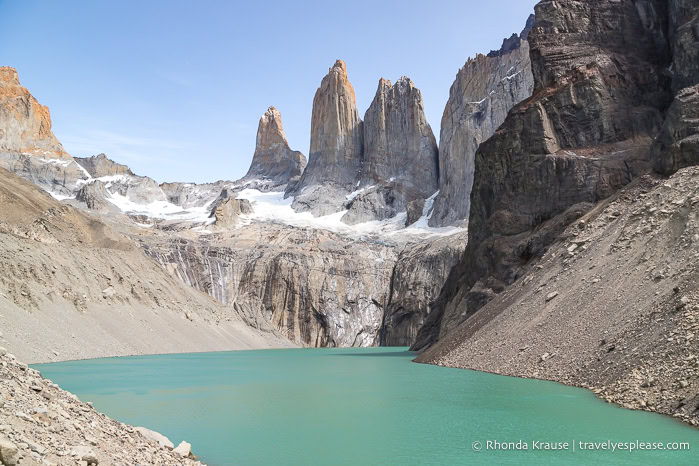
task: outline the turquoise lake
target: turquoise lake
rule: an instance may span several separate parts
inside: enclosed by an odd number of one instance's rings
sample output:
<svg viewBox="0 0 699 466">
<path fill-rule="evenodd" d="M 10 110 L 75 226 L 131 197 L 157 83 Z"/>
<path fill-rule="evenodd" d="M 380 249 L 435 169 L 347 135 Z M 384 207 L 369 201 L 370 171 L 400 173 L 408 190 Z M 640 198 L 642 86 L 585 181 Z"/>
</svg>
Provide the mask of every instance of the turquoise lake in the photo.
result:
<svg viewBox="0 0 699 466">
<path fill-rule="evenodd" d="M 144 426 L 167 435 L 175 444 L 187 439 L 200 459 L 210 465 L 399 465 L 478 464 L 699 464 L 699 431 L 665 416 L 622 409 L 599 400 L 590 392 L 557 384 L 412 363 L 414 355 L 402 348 L 369 348 L 365 349 L 295 349 L 128 357 L 34 365 L 44 375 L 111 417 L 134 426 Z M 607 442 L 689 442 L 690 451 L 645 451 L 533 450 L 531 442 Z M 526 442 L 529 450 L 485 450 L 487 441 Z M 481 442 L 482 451 L 473 451 L 473 442 Z"/>
</svg>

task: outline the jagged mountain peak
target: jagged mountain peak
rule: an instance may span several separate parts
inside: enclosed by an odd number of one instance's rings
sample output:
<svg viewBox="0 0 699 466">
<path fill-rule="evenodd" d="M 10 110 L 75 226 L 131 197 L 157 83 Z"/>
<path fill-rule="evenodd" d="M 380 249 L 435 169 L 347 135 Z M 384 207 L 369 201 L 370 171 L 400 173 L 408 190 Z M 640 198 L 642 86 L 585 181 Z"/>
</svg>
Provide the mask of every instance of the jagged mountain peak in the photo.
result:
<svg viewBox="0 0 699 466">
<path fill-rule="evenodd" d="M 283 130 L 281 115 L 279 111 L 274 107 L 270 106 L 260 119 L 257 135 L 256 146 L 256 152 L 263 150 L 269 149 L 277 145 L 279 145 L 288 149 L 289 145 Z"/>
<path fill-rule="evenodd" d="M 52 159 L 57 158 L 72 160 L 51 131 L 52 124 L 49 109 L 38 102 L 27 89 L 21 86 L 16 68 L 5 66 L 0 68 L 0 151 L 31 155 Z"/>
<path fill-rule="evenodd" d="M 100 152 L 100 154 L 86 158 L 75 157 L 75 161 L 89 173 L 93 177 L 97 178 L 116 175 L 128 175 L 135 176 L 128 166 L 116 162 L 108 158 L 106 154 Z"/>
<path fill-rule="evenodd" d="M 386 92 L 392 89 L 394 89 L 401 93 L 410 91 L 412 89 L 416 89 L 414 82 L 409 78 L 405 76 L 402 76 L 393 84 L 390 79 L 380 78 L 377 90 L 377 94 L 382 92 Z"/>
<path fill-rule="evenodd" d="M 519 48 L 522 42 L 528 39 L 529 34 L 536 23 L 536 14 L 531 14 L 528 18 L 524 28 L 520 34 L 514 33 L 509 38 L 505 38 L 500 49 L 491 51 L 487 56 L 492 58 L 494 57 L 498 57 L 511 52 Z"/>
<path fill-rule="evenodd" d="M 274 106 L 270 106 L 260 119 L 256 139 L 256 147 L 252 162 L 247 174 L 244 179 L 248 180 L 255 179 L 263 179 L 271 181 L 274 186 L 287 185 L 291 180 L 298 179 L 306 166 L 306 158 L 301 152 L 291 150 L 283 129 L 281 114 Z"/>
<path fill-rule="evenodd" d="M 346 64 L 343 60 L 339 59 L 337 59 L 334 65 L 329 69 L 329 73 L 336 73 L 343 74 L 346 78 L 347 74 L 347 68 Z"/>
<path fill-rule="evenodd" d="M 2 66 L 0 69 L 0 86 L 9 85 L 15 85 L 19 86 L 20 84 L 18 74 L 16 69 L 8 66 Z"/>
<path fill-rule="evenodd" d="M 338 59 L 323 79 L 314 97 L 311 126 L 311 140 L 308 165 L 293 190 L 288 190 L 286 194 L 295 196 L 294 209 L 298 211 L 312 211 L 314 215 L 325 215 L 339 211 L 342 207 L 346 195 L 354 189 L 361 169 L 363 146 L 362 123 L 358 112 L 354 90 L 347 76 L 347 69 L 344 61 Z"/>
</svg>

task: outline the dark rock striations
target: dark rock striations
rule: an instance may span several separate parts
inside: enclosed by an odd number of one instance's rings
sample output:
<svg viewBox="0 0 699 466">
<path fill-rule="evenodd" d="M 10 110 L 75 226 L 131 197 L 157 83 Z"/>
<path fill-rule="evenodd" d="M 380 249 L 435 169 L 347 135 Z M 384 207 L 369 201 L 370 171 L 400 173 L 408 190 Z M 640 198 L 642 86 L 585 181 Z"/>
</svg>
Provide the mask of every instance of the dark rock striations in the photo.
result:
<svg viewBox="0 0 699 466">
<path fill-rule="evenodd" d="M 669 60 L 663 19 L 664 1 L 608 1 L 586 2 L 568 1 L 541 1 L 536 8 L 537 23 L 529 35 L 535 88 L 533 96 L 515 107 L 497 133 L 480 147 L 476 155 L 469 225 L 469 241 L 463 258 L 452 271 L 426 323 L 421 330 L 415 349 L 425 348 L 462 322 L 519 277 L 522 268 L 533 258 L 538 257 L 567 224 L 584 213 L 596 202 L 609 196 L 649 168 L 649 148 L 662 123 L 662 112 L 669 102 L 669 84 L 665 72 Z"/>
<path fill-rule="evenodd" d="M 653 167 L 657 172 L 667 175 L 675 173 L 679 168 L 699 164 L 699 0 L 671 0 L 669 4 L 669 36 L 672 48 L 672 87 L 675 94 L 675 98 L 670 108 L 661 133 L 653 148 L 652 157 Z"/>
</svg>

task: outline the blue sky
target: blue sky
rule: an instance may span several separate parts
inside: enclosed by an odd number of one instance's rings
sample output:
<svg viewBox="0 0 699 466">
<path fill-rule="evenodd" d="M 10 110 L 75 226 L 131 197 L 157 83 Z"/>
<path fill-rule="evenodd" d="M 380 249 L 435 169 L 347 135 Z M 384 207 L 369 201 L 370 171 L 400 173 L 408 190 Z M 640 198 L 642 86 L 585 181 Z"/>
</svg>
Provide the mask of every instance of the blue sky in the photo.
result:
<svg viewBox="0 0 699 466">
<path fill-rule="evenodd" d="M 179 0 L 60 1 L 0 0 L 0 64 L 17 67 L 21 81 L 41 103 L 51 108 L 54 133 L 73 156 L 88 156 L 103 152 L 139 173 L 161 181 L 186 181 L 201 182 L 238 178 L 245 174 L 253 154 L 258 120 L 270 104 L 279 108 L 291 147 L 308 154 L 313 96 L 321 80 L 338 57 L 346 61 L 362 117 L 373 98 L 380 76 L 394 81 L 405 74 L 422 90 L 428 120 L 438 138 L 441 117 L 454 77 L 469 56 L 499 48 L 504 37 L 522 29 L 537 0 L 476 0 L 314 2 Z"/>
</svg>

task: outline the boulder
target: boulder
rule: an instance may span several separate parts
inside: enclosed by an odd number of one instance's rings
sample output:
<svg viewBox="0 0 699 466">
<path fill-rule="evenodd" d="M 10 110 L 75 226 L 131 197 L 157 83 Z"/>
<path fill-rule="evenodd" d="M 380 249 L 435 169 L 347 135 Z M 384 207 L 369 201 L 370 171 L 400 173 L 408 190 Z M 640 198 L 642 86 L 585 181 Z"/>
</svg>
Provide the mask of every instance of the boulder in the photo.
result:
<svg viewBox="0 0 699 466">
<path fill-rule="evenodd" d="M 0 462 L 5 466 L 16 466 L 19 462 L 19 451 L 16 445 L 8 439 L 4 437 L 0 437 Z"/>
<path fill-rule="evenodd" d="M 173 451 L 183 457 L 189 457 L 191 454 L 191 444 L 185 441 L 182 441 Z"/>
<path fill-rule="evenodd" d="M 143 427 L 135 427 L 135 430 L 140 433 L 148 440 L 156 443 L 163 447 L 174 448 L 174 444 L 165 436 L 159 433 Z"/>
</svg>

